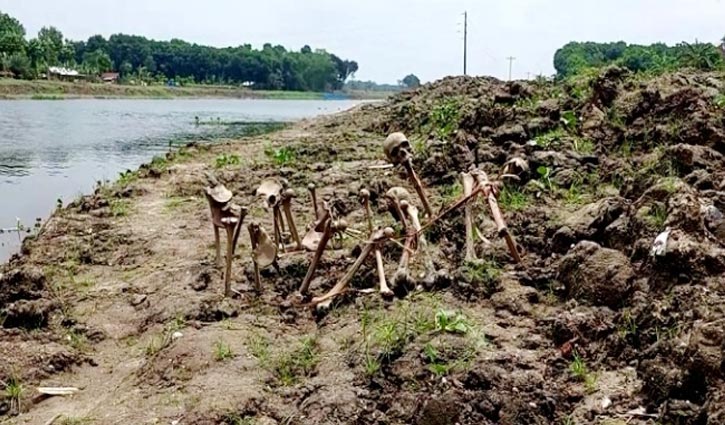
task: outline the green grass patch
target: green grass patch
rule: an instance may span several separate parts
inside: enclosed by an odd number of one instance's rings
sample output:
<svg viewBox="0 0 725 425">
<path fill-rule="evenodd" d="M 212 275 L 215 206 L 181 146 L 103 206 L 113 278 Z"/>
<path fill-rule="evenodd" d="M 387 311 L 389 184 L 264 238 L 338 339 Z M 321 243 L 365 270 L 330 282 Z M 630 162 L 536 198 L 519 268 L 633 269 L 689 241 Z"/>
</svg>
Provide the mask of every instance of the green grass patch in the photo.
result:
<svg viewBox="0 0 725 425">
<path fill-rule="evenodd" d="M 462 269 L 463 279 L 475 286 L 482 287 L 485 293 L 489 295 L 495 292 L 498 286 L 498 281 L 502 273 L 501 267 L 495 260 L 479 259 L 480 260 L 466 261 L 463 265 Z"/>
<path fill-rule="evenodd" d="M 460 111 L 460 101 L 455 98 L 447 98 L 434 105 L 429 114 L 428 118 L 431 129 L 435 133 L 437 137 L 443 140 L 447 139 L 457 130 L 458 126 Z"/>
<path fill-rule="evenodd" d="M 561 128 L 556 129 L 548 132 L 538 136 L 534 140 L 537 145 L 546 150 L 559 148 L 563 142 L 564 138 L 567 137 L 567 133 Z"/>
<path fill-rule="evenodd" d="M 3 394 L 4 392 L 5 397 L 9 402 L 10 414 L 19 414 L 21 410 L 22 397 L 25 392 L 25 388 L 16 376 L 11 376 L 5 382 L 1 381 L 0 382 L 4 387 Z"/>
<path fill-rule="evenodd" d="M 522 192 L 519 187 L 510 185 L 503 185 L 499 194 L 498 202 L 503 209 L 509 211 L 517 211 L 525 209 L 529 204 L 529 199 L 528 195 Z"/>
<path fill-rule="evenodd" d="M 596 374 L 590 372 L 583 359 L 580 357 L 578 353 L 574 353 L 574 358 L 570 366 L 570 371 L 574 377 L 584 383 L 586 390 L 590 393 L 596 391 L 597 378 Z"/>
<path fill-rule="evenodd" d="M 271 146 L 267 146 L 264 151 L 265 155 L 276 165 L 281 166 L 289 165 L 295 162 L 296 158 L 295 151 L 291 148 L 286 146 L 278 148 L 275 148 Z"/>
<path fill-rule="evenodd" d="M 283 386 L 291 386 L 300 382 L 302 378 L 310 376 L 314 371 L 320 360 L 319 349 L 315 337 L 305 337 L 300 340 L 295 348 L 289 351 L 284 352 L 275 360 L 274 364 L 273 371 L 279 383 Z"/>
<path fill-rule="evenodd" d="M 592 154 L 595 150 L 596 146 L 591 140 L 580 138 L 574 138 L 574 150 L 578 153 L 583 155 L 587 155 Z"/>
<path fill-rule="evenodd" d="M 131 210 L 131 205 L 130 201 L 123 199 L 110 199 L 109 204 L 110 209 L 112 217 L 124 217 L 128 216 Z"/>
<path fill-rule="evenodd" d="M 229 345 L 222 340 L 219 340 L 214 343 L 213 350 L 213 356 L 215 360 L 219 362 L 230 359 L 234 358 L 234 354 Z"/>
<path fill-rule="evenodd" d="M 241 159 L 238 155 L 234 154 L 221 154 L 215 158 L 214 166 L 218 169 L 223 168 L 230 166 L 235 166 L 241 164 Z"/>
</svg>

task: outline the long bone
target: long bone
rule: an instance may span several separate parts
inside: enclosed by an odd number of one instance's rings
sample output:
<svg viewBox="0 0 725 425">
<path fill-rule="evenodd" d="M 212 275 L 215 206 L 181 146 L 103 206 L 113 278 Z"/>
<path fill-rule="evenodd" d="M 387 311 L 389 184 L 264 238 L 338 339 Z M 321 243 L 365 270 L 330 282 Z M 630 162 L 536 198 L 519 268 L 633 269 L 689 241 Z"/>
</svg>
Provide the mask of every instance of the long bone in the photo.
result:
<svg viewBox="0 0 725 425">
<path fill-rule="evenodd" d="M 417 235 L 415 231 L 407 231 L 403 249 L 397 270 L 394 276 L 393 282 L 396 287 L 405 286 L 407 283 L 412 281 L 409 272 L 409 265 L 411 257 L 411 254 L 415 248 Z M 405 199 L 400 202 L 400 207 L 404 215 L 409 213 L 410 204 Z"/>
<path fill-rule="evenodd" d="M 406 136 L 403 133 L 397 132 L 389 135 L 386 139 L 383 145 L 385 155 L 392 164 L 397 165 L 402 165 L 405 169 L 410 181 L 414 187 L 420 199 L 426 213 L 429 217 L 433 217 L 433 212 L 420 180 L 413 167 L 412 160 L 412 148 Z"/>
<path fill-rule="evenodd" d="M 296 196 L 293 189 L 286 189 L 282 194 L 282 208 L 284 212 L 291 235 L 296 245 L 296 250 L 302 250 L 303 248 L 301 240 L 295 224 L 294 218 L 291 209 L 291 203 L 292 199 Z"/>
<path fill-rule="evenodd" d="M 318 204 L 316 194 L 316 188 L 315 184 L 311 183 L 309 184 L 308 185 L 308 190 L 310 194 L 314 210 L 315 220 L 318 220 L 320 217 L 318 206 Z"/>
<path fill-rule="evenodd" d="M 400 222 L 404 229 L 404 233 L 407 232 L 408 226 L 406 216 L 402 210 L 400 203 L 401 200 L 405 200 L 409 202 L 409 195 L 408 191 L 403 188 L 399 187 L 392 187 L 387 191 L 385 196 L 388 201 L 389 207 L 391 207 L 391 213 L 396 213 L 393 214 L 394 218 Z"/>
<path fill-rule="evenodd" d="M 472 205 L 469 201 L 464 207 L 465 235 L 466 235 L 465 246 L 465 261 L 474 261 L 476 257 L 474 242 L 473 217 Z M 468 173 L 461 173 L 462 184 L 464 196 L 471 196 L 473 192 L 473 188 L 475 181 L 472 175 Z"/>
<path fill-rule="evenodd" d="M 279 247 L 283 243 L 282 234 L 284 231 L 284 221 L 280 209 L 280 203 L 282 196 L 283 187 L 277 180 L 269 179 L 262 182 L 256 191 L 256 194 L 262 196 L 266 207 L 272 210 L 273 216 L 273 224 L 274 240 L 277 247 Z"/>
<path fill-rule="evenodd" d="M 423 229 L 418 216 L 419 213 L 417 208 L 413 204 L 408 204 L 406 207 L 408 216 L 414 230 L 417 235 L 417 245 L 422 252 L 423 256 L 424 265 L 426 272 L 426 281 L 431 282 L 435 279 L 436 272 L 434 264 L 429 251 L 427 241 L 423 232 Z"/>
<path fill-rule="evenodd" d="M 333 298 L 344 293 L 355 274 L 378 244 L 382 244 L 389 239 L 393 237 L 394 233 L 393 228 L 387 228 L 378 230 L 372 235 L 363 248 L 360 254 L 344 275 L 330 291 L 324 295 L 312 299 L 311 304 L 316 305 L 320 308 L 324 308 L 328 307 Z"/>
<path fill-rule="evenodd" d="M 380 292 L 383 297 L 392 297 L 394 294 L 392 290 L 388 286 L 385 274 L 382 252 L 379 245 L 376 244 L 374 251 L 379 281 Z M 374 234 L 374 229 L 372 217 L 372 213 L 369 200 L 370 196 L 370 192 L 366 189 L 360 190 L 360 199 L 365 211 L 368 228 L 370 238 Z"/>
<path fill-rule="evenodd" d="M 209 203 L 210 207 L 215 238 L 215 249 L 217 266 L 221 264 L 219 228 L 224 228 L 226 232 L 226 264 L 224 276 L 224 294 L 226 297 L 231 296 L 231 279 L 232 261 L 237 243 L 239 231 L 247 212 L 247 208 L 241 208 L 238 217 L 234 211 L 237 207 L 231 204 L 232 193 L 222 185 L 218 185 L 213 188 L 207 187 L 204 192 Z"/>
<path fill-rule="evenodd" d="M 514 240 L 506 225 L 504 220 L 496 198 L 496 192 L 494 188 L 483 171 L 475 170 L 472 173 L 488 203 L 493 219 L 497 226 L 499 237 L 503 237 L 514 260 L 517 263 L 521 262 L 521 258 Z"/>
<path fill-rule="evenodd" d="M 264 229 L 257 222 L 253 222 L 248 225 L 248 229 L 252 248 L 252 257 L 254 268 L 255 288 L 258 292 L 261 291 L 261 286 L 260 269 L 275 264 L 277 255 L 277 246 L 272 242 Z"/>
</svg>

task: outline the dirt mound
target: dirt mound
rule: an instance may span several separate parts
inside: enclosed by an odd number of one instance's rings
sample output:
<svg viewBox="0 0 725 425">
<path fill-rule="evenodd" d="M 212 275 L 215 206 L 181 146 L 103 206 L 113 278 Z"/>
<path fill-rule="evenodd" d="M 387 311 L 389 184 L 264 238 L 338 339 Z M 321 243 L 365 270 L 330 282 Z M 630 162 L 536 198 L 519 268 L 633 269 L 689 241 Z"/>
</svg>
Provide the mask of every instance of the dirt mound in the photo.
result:
<svg viewBox="0 0 725 425">
<path fill-rule="evenodd" d="M 0 278 L 0 353 L 8 360 L 0 369 L 0 378 L 29 386 L 63 384 L 84 388 L 73 399 L 39 401 L 21 394 L 27 421 L 42 424 L 55 414 L 100 423 L 176 422 L 180 423 L 535 424 L 668 423 L 717 424 L 725 418 L 725 99 L 724 75 L 677 73 L 647 79 L 613 67 L 596 76 L 560 83 L 543 80 L 504 82 L 491 78 L 451 77 L 342 114 L 301 122 L 286 131 L 207 147 L 192 144 L 56 212 L 18 258 L 3 267 Z M 414 151 L 414 164 L 437 211 L 461 196 L 460 174 L 475 165 L 500 182 L 498 200 L 508 225 L 524 254 L 521 264 L 513 264 L 484 203 L 474 204 L 477 261 L 466 261 L 462 214 L 456 213 L 427 230 L 430 254 L 440 279 L 403 290 L 395 300 L 385 301 L 375 295 L 375 262 L 365 262 L 346 293 L 322 316 L 298 304 L 295 293 L 305 275 L 310 255 L 283 256 L 275 268 L 263 271 L 263 294 L 255 293 L 248 243 L 244 238 L 234 262 L 233 299 L 221 298 L 221 270 L 215 267 L 207 205 L 200 194 L 209 171 L 235 193 L 235 201 L 250 207 L 250 218 L 270 229 L 270 216 L 253 193 L 261 180 L 280 176 L 299 192 L 293 205 L 302 229 L 315 219 L 304 194 L 308 183 L 357 231 L 366 231 L 357 193 L 368 188 L 377 225 L 395 226 L 382 195 L 392 186 L 408 186 L 404 172 L 382 168 L 382 139 L 393 130 L 407 133 Z M 343 249 L 325 255 L 310 289 L 317 295 L 333 287 L 362 245 L 353 237 L 339 241 Z M 383 254 L 387 275 L 393 277 L 402 248 L 391 244 Z M 412 262 L 411 277 L 425 275 L 424 265 Z"/>
</svg>

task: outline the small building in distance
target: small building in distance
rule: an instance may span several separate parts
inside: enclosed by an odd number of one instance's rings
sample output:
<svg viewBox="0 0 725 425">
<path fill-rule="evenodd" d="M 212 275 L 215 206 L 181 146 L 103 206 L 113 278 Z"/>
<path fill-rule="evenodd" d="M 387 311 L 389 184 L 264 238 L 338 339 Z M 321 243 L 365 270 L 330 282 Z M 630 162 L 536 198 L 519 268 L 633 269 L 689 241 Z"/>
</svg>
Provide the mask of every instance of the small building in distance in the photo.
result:
<svg viewBox="0 0 725 425">
<path fill-rule="evenodd" d="M 110 84 L 114 84 L 118 82 L 120 75 L 119 73 L 115 72 L 105 72 L 101 74 L 101 80 L 105 83 Z"/>
<path fill-rule="evenodd" d="M 71 82 L 85 79 L 88 77 L 82 74 L 81 74 L 76 70 L 68 68 L 62 67 L 49 67 L 47 75 L 48 79 L 52 79 L 64 81 L 71 81 Z"/>
</svg>

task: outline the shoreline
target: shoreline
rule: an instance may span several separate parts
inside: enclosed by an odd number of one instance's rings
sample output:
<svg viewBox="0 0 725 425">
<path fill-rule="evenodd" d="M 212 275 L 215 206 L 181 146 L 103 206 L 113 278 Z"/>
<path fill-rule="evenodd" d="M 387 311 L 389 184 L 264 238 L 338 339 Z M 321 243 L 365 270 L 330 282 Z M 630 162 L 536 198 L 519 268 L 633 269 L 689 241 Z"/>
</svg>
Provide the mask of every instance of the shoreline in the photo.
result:
<svg viewBox="0 0 725 425">
<path fill-rule="evenodd" d="M 63 100 L 86 99 L 208 99 L 268 99 L 291 100 L 373 100 L 384 99 L 394 93 L 388 92 L 370 92 L 366 91 L 338 92 L 331 93 L 258 90 L 227 86 L 206 86 L 170 87 L 158 85 L 140 86 L 113 84 L 87 83 L 83 82 L 79 83 L 41 80 L 20 80 L 0 78 L 0 100 Z"/>
</svg>

